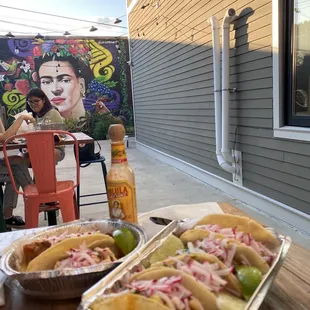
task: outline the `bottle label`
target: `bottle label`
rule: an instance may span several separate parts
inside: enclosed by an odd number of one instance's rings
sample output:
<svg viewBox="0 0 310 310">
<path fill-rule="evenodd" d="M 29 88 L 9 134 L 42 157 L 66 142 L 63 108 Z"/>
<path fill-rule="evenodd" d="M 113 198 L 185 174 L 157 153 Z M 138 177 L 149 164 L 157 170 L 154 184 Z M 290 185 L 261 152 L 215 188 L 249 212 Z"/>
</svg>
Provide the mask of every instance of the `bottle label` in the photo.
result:
<svg viewBox="0 0 310 310">
<path fill-rule="evenodd" d="M 127 158 L 126 151 L 124 143 L 119 143 L 121 144 L 112 144 L 111 149 L 111 159 L 113 164 L 118 163 L 122 163 L 127 162 Z"/>
<path fill-rule="evenodd" d="M 134 222 L 137 223 L 137 214 L 136 199 L 136 195 L 135 186 L 127 181 L 109 181 L 107 185 L 107 193 L 109 206 L 110 216 L 111 218 L 115 218 L 130 222 Z"/>
</svg>

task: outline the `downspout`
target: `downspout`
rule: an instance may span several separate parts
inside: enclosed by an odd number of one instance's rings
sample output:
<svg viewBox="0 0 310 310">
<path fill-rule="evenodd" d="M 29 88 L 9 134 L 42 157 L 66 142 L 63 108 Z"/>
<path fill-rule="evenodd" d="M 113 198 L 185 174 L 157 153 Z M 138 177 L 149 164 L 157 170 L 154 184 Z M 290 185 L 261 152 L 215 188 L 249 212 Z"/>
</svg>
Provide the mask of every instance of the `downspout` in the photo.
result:
<svg viewBox="0 0 310 310">
<path fill-rule="evenodd" d="M 219 32 L 220 28 L 218 20 L 214 15 L 209 19 L 212 29 L 213 55 L 213 61 L 214 83 L 214 91 L 215 113 L 215 125 L 216 147 L 216 152 L 217 160 L 220 166 L 226 171 L 230 173 L 234 173 L 234 168 L 231 164 L 226 161 L 221 152 L 222 140 L 222 131 L 221 116 L 222 112 L 221 99 L 221 75 L 220 44 L 220 37 Z"/>
<path fill-rule="evenodd" d="M 226 13 L 223 19 L 222 26 L 222 146 L 221 151 L 224 157 L 228 162 L 232 163 L 233 159 L 229 147 L 229 130 L 230 126 L 229 109 L 229 96 L 230 92 L 229 88 L 230 68 L 230 24 L 234 19 L 236 13 L 234 9 L 230 8 Z"/>
</svg>

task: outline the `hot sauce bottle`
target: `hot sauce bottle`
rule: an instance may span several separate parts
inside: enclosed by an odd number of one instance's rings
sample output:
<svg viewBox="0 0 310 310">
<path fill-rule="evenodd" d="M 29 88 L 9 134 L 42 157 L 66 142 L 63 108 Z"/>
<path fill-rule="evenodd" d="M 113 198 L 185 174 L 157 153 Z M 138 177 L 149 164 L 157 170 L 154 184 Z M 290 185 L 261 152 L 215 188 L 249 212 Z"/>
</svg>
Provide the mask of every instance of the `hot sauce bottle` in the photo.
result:
<svg viewBox="0 0 310 310">
<path fill-rule="evenodd" d="M 135 188 L 135 179 L 133 171 L 128 164 L 124 140 L 125 132 L 123 125 L 119 124 L 110 125 L 108 133 L 111 141 L 111 167 L 107 175 L 107 192 L 110 217 L 120 219 L 129 222 L 137 223 L 136 189 Z"/>
</svg>

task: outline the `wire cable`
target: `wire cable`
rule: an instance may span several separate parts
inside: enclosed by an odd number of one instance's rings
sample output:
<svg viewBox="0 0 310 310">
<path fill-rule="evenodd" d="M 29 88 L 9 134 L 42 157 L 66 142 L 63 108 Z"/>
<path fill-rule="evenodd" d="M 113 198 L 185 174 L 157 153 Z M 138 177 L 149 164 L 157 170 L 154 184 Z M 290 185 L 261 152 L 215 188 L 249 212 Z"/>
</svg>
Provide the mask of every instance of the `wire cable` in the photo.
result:
<svg viewBox="0 0 310 310">
<path fill-rule="evenodd" d="M 0 5 L 0 7 L 10 9 L 26 12 L 43 15 L 48 16 L 56 17 L 71 20 L 86 22 L 94 24 L 98 24 L 113 27 L 127 29 L 127 27 L 111 24 L 100 22 L 96 22 L 88 20 L 81 19 L 65 16 L 41 12 L 25 9 L 24 9 L 13 7 L 8 6 Z"/>
</svg>

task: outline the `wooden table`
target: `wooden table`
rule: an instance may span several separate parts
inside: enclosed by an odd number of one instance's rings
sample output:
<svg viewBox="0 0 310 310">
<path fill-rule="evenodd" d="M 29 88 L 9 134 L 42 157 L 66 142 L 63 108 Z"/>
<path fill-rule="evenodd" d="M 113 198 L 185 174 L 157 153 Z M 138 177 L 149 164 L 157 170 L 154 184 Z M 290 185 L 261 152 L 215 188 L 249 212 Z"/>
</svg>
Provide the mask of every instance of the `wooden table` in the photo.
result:
<svg viewBox="0 0 310 310">
<path fill-rule="evenodd" d="M 73 134 L 80 144 L 89 144 L 94 142 L 94 139 L 90 137 L 84 133 L 80 132 L 76 132 L 78 133 L 73 133 Z M 7 144 L 7 150 L 17 150 L 22 148 L 26 148 L 26 143 L 24 142 L 17 142 L 19 143 L 15 143 Z M 57 222 L 56 217 L 56 212 L 52 210 L 48 212 L 48 217 L 50 226 L 51 225 L 56 225 Z M 54 143 L 57 145 L 70 145 L 74 144 L 74 139 L 70 136 L 66 136 L 66 138 L 58 143 Z M 5 221 L 4 220 L 3 215 L 3 211 L 1 208 L 1 204 L 0 207 L 0 233 L 6 231 Z M 0 147 L 0 151 L 3 151 L 3 145 L 1 142 Z"/>
<path fill-rule="evenodd" d="M 292 244 L 284 264 L 280 270 L 264 302 L 260 308 L 260 310 L 305 310 L 310 309 L 310 252 L 297 245 Z M 69 310 L 77 309 L 80 299 L 60 301 L 45 301 L 34 299 L 24 296 L 17 291 L 11 291 L 7 288 L 5 289 L 6 303 L 5 307 L 0 307 L 0 310 L 6 309 L 11 310 L 15 309 L 22 310 Z M 220 203 L 222 210 L 226 213 L 230 213 L 240 215 L 246 215 L 245 213 L 227 203 Z"/>
</svg>

